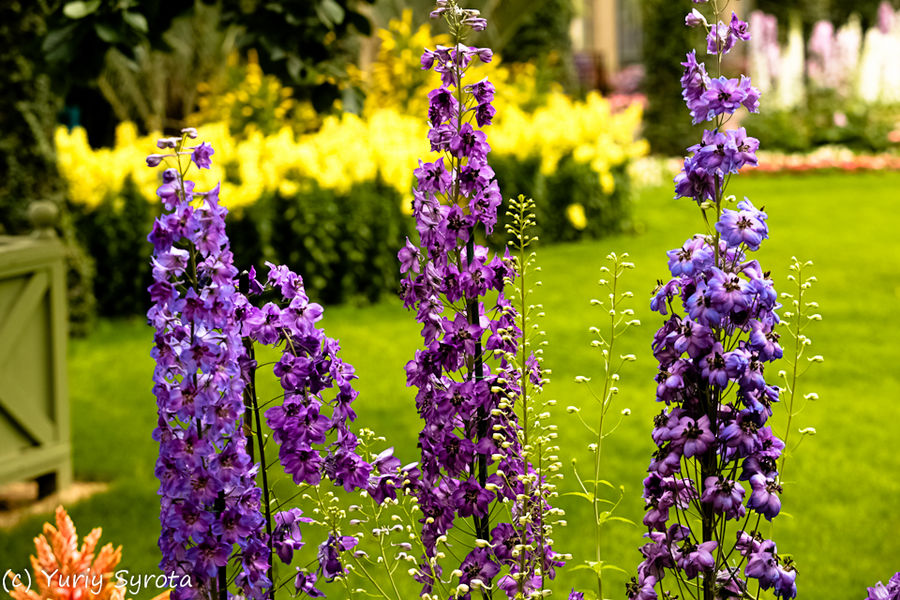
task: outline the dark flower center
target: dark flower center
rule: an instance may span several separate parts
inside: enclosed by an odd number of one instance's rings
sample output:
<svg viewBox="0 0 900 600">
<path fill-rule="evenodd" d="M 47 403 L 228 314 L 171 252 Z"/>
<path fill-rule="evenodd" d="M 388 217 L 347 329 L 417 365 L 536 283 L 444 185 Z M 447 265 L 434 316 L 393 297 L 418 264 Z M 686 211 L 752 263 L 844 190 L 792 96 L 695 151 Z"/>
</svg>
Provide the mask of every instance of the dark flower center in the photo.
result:
<svg viewBox="0 0 900 600">
<path fill-rule="evenodd" d="M 687 427 L 685 431 L 685 436 L 689 439 L 697 439 L 703 432 L 703 430 L 697 426 L 696 422 L 692 422 Z"/>
</svg>

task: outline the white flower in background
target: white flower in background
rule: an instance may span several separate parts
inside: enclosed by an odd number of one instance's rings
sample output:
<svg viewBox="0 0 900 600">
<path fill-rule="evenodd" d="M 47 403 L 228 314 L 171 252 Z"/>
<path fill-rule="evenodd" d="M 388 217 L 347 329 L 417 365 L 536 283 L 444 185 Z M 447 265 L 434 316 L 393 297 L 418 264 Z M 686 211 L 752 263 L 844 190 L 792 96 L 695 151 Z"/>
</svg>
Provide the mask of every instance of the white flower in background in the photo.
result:
<svg viewBox="0 0 900 600">
<path fill-rule="evenodd" d="M 776 78 L 777 82 L 775 96 L 778 106 L 784 108 L 793 108 L 801 105 L 805 99 L 805 67 L 804 44 L 801 22 L 798 18 L 792 18 L 790 25 L 787 50 L 783 53 L 780 68 L 780 72 Z"/>
</svg>

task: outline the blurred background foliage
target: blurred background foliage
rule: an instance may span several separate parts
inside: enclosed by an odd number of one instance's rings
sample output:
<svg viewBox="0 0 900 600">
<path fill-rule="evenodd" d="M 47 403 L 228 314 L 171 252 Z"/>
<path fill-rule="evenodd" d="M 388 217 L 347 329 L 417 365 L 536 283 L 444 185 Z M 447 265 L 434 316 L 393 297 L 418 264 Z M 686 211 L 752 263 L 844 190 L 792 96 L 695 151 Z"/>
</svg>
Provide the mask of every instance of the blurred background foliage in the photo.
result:
<svg viewBox="0 0 900 600">
<path fill-rule="evenodd" d="M 303 273 L 310 292 L 322 302 L 370 302 L 397 292 L 399 280 L 395 256 L 412 227 L 409 212 L 414 169 L 419 159 L 430 160 L 427 138 L 427 92 L 440 83 L 435 73 L 420 70 L 421 49 L 448 41 L 432 34 L 430 23 L 415 24 L 413 10 L 403 9 L 395 16 L 376 4 L 371 19 L 388 19 L 372 38 L 358 40 L 361 60 L 347 65 L 332 107 L 324 111 L 281 77 L 266 71 L 259 50 L 242 51 L 235 30 L 222 29 L 222 8 L 197 5 L 194 13 L 176 18 L 163 38 L 171 48 L 157 51 L 146 41 L 132 59 L 114 49 L 108 53 L 97 84 L 120 120 L 110 144 L 98 147 L 84 128 L 58 129 L 55 140 L 79 232 L 104 276 L 103 289 L 96 288 L 101 312 L 110 316 L 144 312 L 149 279 L 149 247 L 136 231 L 147 231 L 157 210 L 154 193 L 157 174 L 143 166 L 143 156 L 153 149 L 157 133 L 186 125 L 200 126 L 203 136 L 215 144 L 214 168 L 199 175 L 207 187 L 221 180 L 223 203 L 230 208 L 233 245 L 240 268 L 261 267 L 265 261 L 282 262 Z M 600 236 L 630 228 L 630 182 L 625 171 L 632 160 L 647 153 L 639 134 L 641 106 L 617 107 L 598 95 L 572 97 L 545 66 L 529 61 L 506 60 L 498 52 L 491 64 L 473 66 L 467 77 L 473 82 L 489 76 L 497 88 L 497 116 L 488 133 L 493 149 L 491 157 L 505 195 L 529 191 L 538 201 L 544 239 L 549 242 Z M 548 55 L 562 56 L 565 47 L 547 37 Z M 347 105 L 347 98 L 363 98 L 362 104 Z M 503 246 L 500 235 L 489 242 Z"/>
<path fill-rule="evenodd" d="M 397 291 L 396 252 L 410 231 L 409 204 L 413 170 L 419 159 L 427 160 L 427 92 L 438 84 L 434 73 L 419 68 L 422 48 L 450 42 L 428 15 L 433 0 L 311 0 L 304 2 L 221 0 L 177 4 L 153 0 L 12 0 L 0 5 L 1 64 L 6 81 L 0 94 L 0 225 L 9 233 L 27 232 L 26 207 L 32 198 L 53 198 L 64 211 L 59 229 L 70 249 L 71 310 L 76 331 L 89 326 L 96 301 L 102 315 L 144 313 L 149 251 L 143 237 L 156 213 L 156 174 L 142 165 L 157 136 L 197 125 L 218 152 L 202 186 L 221 181 L 226 205 L 231 209 L 236 252 L 244 267 L 269 261 L 286 262 L 307 275 L 310 290 L 324 302 L 368 302 Z M 577 31 L 599 30 L 592 0 L 471 0 L 492 25 L 468 41 L 495 49 L 493 63 L 472 68 L 471 82 L 489 76 L 497 89 L 497 119 L 488 132 L 492 161 L 505 197 L 524 192 L 535 197 L 542 242 L 568 241 L 633 230 L 632 178 L 647 151 L 676 157 L 700 131 L 690 125 L 678 86 L 685 49 L 701 43 L 700 33 L 677 26 L 688 7 L 663 0 L 617 0 L 616 7 L 640 21 L 636 30 L 617 21 L 619 36 L 632 35 L 637 55 L 622 60 L 619 72 L 585 78 L 584 65 L 599 68 Z M 858 11 L 860 69 L 867 56 L 862 38 L 868 27 L 883 27 L 883 6 L 874 1 L 818 0 L 784 3 L 757 0 L 755 7 L 774 14 L 778 33 L 763 51 L 777 54 L 782 65 L 794 64 L 794 78 L 778 77 L 799 92 L 783 103 L 779 89 L 764 95 L 765 110 L 746 122 L 768 151 L 807 152 L 832 143 L 867 152 L 892 152 L 900 139 L 900 102 L 872 99 L 807 78 L 803 54 L 817 19 L 831 19 L 837 32 L 852 11 Z M 727 74 L 753 66 L 752 53 L 737 51 L 726 66 Z M 792 18 L 799 28 L 800 66 L 790 39 Z"/>
</svg>

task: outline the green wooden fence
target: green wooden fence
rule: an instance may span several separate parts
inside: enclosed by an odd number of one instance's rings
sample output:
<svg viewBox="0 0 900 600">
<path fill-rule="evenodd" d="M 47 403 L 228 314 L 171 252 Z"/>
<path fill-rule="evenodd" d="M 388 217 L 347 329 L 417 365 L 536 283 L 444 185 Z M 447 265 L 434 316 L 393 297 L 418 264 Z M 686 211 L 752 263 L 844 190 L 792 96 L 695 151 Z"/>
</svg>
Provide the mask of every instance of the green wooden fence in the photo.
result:
<svg viewBox="0 0 900 600">
<path fill-rule="evenodd" d="M 0 237 L 0 485 L 15 481 L 37 479 L 40 497 L 70 484 L 72 472 L 66 364 L 67 332 L 66 288 L 63 245 L 45 229 L 32 237 Z"/>
</svg>

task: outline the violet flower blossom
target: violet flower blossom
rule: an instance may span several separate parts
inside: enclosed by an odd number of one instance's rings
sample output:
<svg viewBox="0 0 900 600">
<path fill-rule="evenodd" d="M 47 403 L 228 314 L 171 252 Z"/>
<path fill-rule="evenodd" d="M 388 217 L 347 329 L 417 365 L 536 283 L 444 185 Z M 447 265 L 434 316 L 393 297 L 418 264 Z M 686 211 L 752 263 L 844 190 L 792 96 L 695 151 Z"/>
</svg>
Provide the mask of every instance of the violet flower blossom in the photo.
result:
<svg viewBox="0 0 900 600">
<path fill-rule="evenodd" d="M 774 328 L 779 321 L 777 295 L 771 280 L 758 261 L 747 259 L 769 236 L 767 215 L 745 198 L 735 210 L 724 207 L 725 189 L 731 176 L 757 163 L 758 141 L 743 128 L 724 130 L 724 122 L 742 106 L 752 113 L 759 109 L 759 91 L 745 78 L 712 77 L 693 49 L 683 62 L 682 95 L 694 122 L 712 121 L 698 143 L 689 147 L 682 171 L 675 179 L 676 197 L 692 198 L 706 214 L 715 211 L 712 226 L 666 254 L 672 279 L 660 282 L 650 308 L 666 317 L 651 346 L 659 365 L 656 399 L 667 406 L 654 420 L 653 439 L 656 446 L 644 484 L 645 518 L 649 541 L 640 549 L 644 559 L 626 593 L 629 598 L 657 598 L 655 587 L 666 590 L 665 576 L 672 573 L 679 582 L 668 588 L 700 600 L 745 596 L 751 579 L 780 598 L 796 597 L 796 572 L 791 561 L 778 556 L 774 541 L 762 539 L 755 530 L 762 516 L 771 521 L 782 509 L 776 464 L 785 446 L 766 423 L 779 396 L 778 388 L 766 382 L 766 364 L 783 356 Z M 738 43 L 751 39 L 748 24 L 732 14 L 730 24 L 721 23 L 718 13 L 709 19 L 708 52 L 718 60 Z M 738 521 L 738 539 L 718 539 L 726 521 Z M 686 20 L 688 26 L 704 25 L 707 19 L 696 7 Z M 743 558 L 740 569 L 726 559 L 734 548 Z M 702 576 L 702 589 L 683 584 Z M 750 497 L 741 481 L 750 481 Z"/>
<path fill-rule="evenodd" d="M 240 300 L 224 220 L 227 210 L 218 203 L 219 186 L 201 195 L 178 169 L 166 169 L 157 192 L 165 208 L 147 239 L 153 244 L 153 283 L 148 290 L 154 303 L 147 316 L 155 331 L 152 355 L 156 362 L 153 379 L 159 417 L 153 436 L 161 445 L 155 472 L 160 481 L 161 527 L 159 546 L 162 553 L 161 571 L 190 576 L 194 586 L 173 589 L 172 598 L 178 600 L 210 596 L 237 547 L 235 585 L 248 597 L 261 599 L 271 586 L 264 563 L 255 559 L 268 553 L 254 465 L 249 456 L 242 423 L 244 382 L 240 366 L 244 353 L 237 313 Z M 212 148 L 201 153 L 207 160 Z M 197 207 L 191 201 L 201 199 Z"/>
<path fill-rule="evenodd" d="M 160 481 L 162 571 L 190 576 L 195 586 L 173 590 L 175 600 L 226 594 L 229 581 L 248 598 L 271 597 L 272 554 L 288 565 L 304 542 L 300 526 L 311 521 L 295 508 L 271 514 L 264 445 L 258 438 L 261 465 L 252 459 L 245 430 L 260 436 L 260 412 L 254 389 L 256 368 L 252 343 L 281 346 L 282 354 L 273 369 L 284 391 L 282 402 L 267 409 L 266 416 L 284 470 L 298 484 L 317 485 L 324 479 L 348 491 L 367 490 L 375 497 L 397 497 L 389 478 L 402 481 L 400 466 L 385 455 L 379 456 L 379 477 L 371 478 L 373 467 L 357 454 L 358 441 L 348 426 L 357 416 L 351 406 L 358 394 L 353 388 L 354 368 L 340 359 L 340 346 L 318 326 L 324 309 L 307 297 L 301 277 L 284 266 L 271 265 L 263 283 L 250 268 L 247 296 L 239 292 L 224 221 L 227 210 L 218 203 L 219 186 L 202 194 L 183 175 L 192 163 L 199 168 L 210 168 L 213 149 L 206 141 L 192 148 L 190 162 L 183 164 L 177 151 L 197 132 L 188 128 L 181 139 L 161 139 L 158 147 L 176 149 L 175 155 L 150 155 L 147 164 L 159 164 L 166 157 L 176 157 L 180 170 L 166 169 L 157 193 L 166 212 L 156 220 L 148 239 L 153 245 L 153 285 L 148 289 L 154 304 L 147 316 L 156 330 L 154 388 L 160 415 L 154 438 L 161 443 L 156 473 Z M 354 547 L 356 539 L 332 531 L 320 547 L 317 572 L 298 571 L 295 587 L 310 597 L 324 596 L 315 586 L 318 574 L 328 581 L 344 573 L 340 553 Z M 273 293 L 277 299 L 260 307 L 252 303 Z M 262 488 L 256 485 L 257 474 L 262 478 Z M 231 576 L 224 570 L 234 562 Z"/>
<path fill-rule="evenodd" d="M 424 424 L 418 440 L 421 450 L 418 477 L 409 483 L 423 513 L 421 538 L 426 550 L 415 579 L 423 583 L 423 593 L 431 593 L 434 573 L 440 573 L 438 539 L 456 525 L 459 518 L 472 519 L 477 539 L 494 540 L 491 548 L 474 548 L 458 567 L 463 574 L 461 584 L 498 587 L 512 596 L 531 589 L 532 573 L 518 572 L 523 562 L 552 579 L 555 567 L 562 564 L 550 547 L 541 547 L 537 535 L 546 498 L 536 497 L 528 502 L 536 508 L 534 520 L 524 529 L 525 541 L 511 524 L 497 523 L 492 531 L 489 527 L 490 508 L 502 499 L 515 499 L 526 492 L 522 480 L 534 470 L 522 460 L 515 415 L 501 408 L 501 402 L 516 395 L 516 375 L 504 359 L 493 365 L 489 359 L 496 352 L 516 352 L 519 332 L 513 319 L 515 314 L 503 294 L 505 280 L 515 277 L 510 264 L 477 241 L 493 231 L 502 197 L 488 161 L 490 147 L 483 129 L 493 119 L 494 86 L 486 79 L 469 85 L 465 81 L 467 67 L 473 60 L 491 61 L 491 50 L 466 46 L 458 38 L 453 46 L 426 50 L 421 59 L 422 69 L 433 69 L 441 75 L 442 86 L 429 93 L 429 141 L 441 157 L 431 162 L 419 161 L 412 205 L 420 244 L 408 241 L 398 256 L 404 277 L 401 292 L 405 307 L 416 310 L 416 319 L 421 323 L 424 346 L 406 366 L 407 385 L 417 388 L 416 405 Z M 479 31 L 487 24 L 475 11 L 460 9 L 453 1 L 440 3 L 431 16 L 444 16 L 457 37 L 468 28 Z M 513 557 L 509 544 L 532 544 L 535 550 Z M 495 305 L 486 305 L 486 298 L 496 293 Z M 457 597 L 469 599 L 471 591 Z"/>
</svg>

